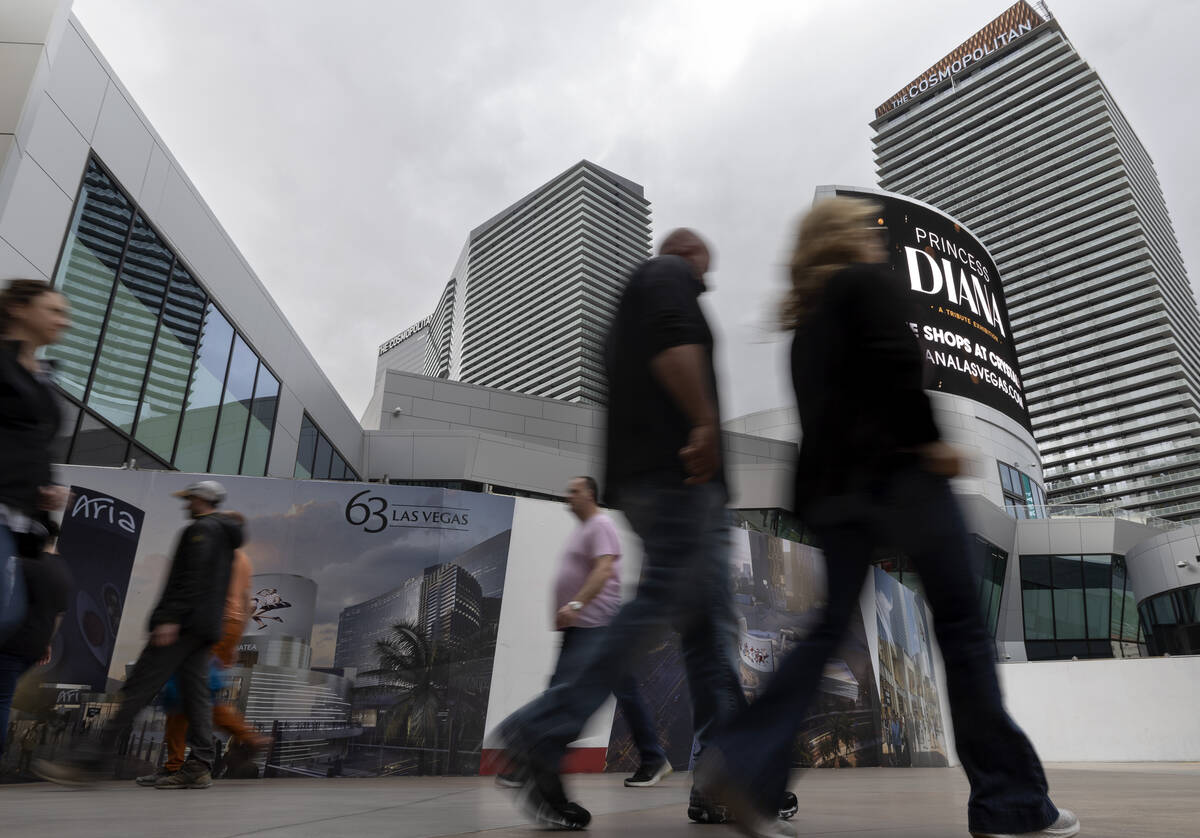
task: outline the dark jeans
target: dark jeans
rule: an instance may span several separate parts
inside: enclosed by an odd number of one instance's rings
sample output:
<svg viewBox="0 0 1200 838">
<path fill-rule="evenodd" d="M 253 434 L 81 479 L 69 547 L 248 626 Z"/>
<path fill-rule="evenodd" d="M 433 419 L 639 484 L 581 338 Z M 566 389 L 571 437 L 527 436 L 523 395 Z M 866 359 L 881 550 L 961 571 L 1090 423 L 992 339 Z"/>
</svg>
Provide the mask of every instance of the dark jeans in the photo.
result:
<svg viewBox="0 0 1200 838">
<path fill-rule="evenodd" d="M 1057 818 L 1057 810 L 1050 800 L 1042 767 L 1032 745 L 1004 710 L 995 667 L 993 644 L 984 623 L 978 592 L 978 578 L 961 513 L 946 480 L 912 467 L 892 473 L 869 494 L 814 504 L 804 515 L 825 553 L 828 583 L 827 603 L 821 623 L 785 658 L 750 712 L 743 712 L 719 734 L 713 746 L 720 751 L 731 774 L 744 785 L 762 811 L 770 811 L 787 784 L 794 741 L 820 683 L 825 663 L 835 650 L 858 608 L 860 591 L 877 546 L 897 547 L 907 554 L 919 572 L 934 619 L 934 629 L 943 656 L 957 751 L 972 788 L 968 808 L 969 827 L 972 831 L 1017 833 L 1041 830 Z"/>
<path fill-rule="evenodd" d="M 212 721 L 212 702 L 209 681 L 209 663 L 212 643 L 183 633 L 175 643 L 167 646 L 146 645 L 121 691 L 121 705 L 114 719 L 106 727 L 100 744 L 104 754 L 112 754 L 117 744 L 128 734 L 138 713 L 153 701 L 172 674 L 177 675 L 184 711 L 188 719 L 187 742 L 191 749 L 190 758 L 211 767 L 213 760 Z"/>
<path fill-rule="evenodd" d="M 693 706 L 693 722 L 701 748 L 706 744 L 715 725 L 730 718 L 746 704 L 735 665 L 736 634 L 729 560 L 730 534 L 723 489 L 712 484 L 692 487 L 622 486 L 620 505 L 635 533 L 642 539 L 644 551 L 641 579 L 636 597 L 624 605 L 608 628 L 602 642 L 587 657 L 574 678 L 554 686 L 501 723 L 500 731 L 512 747 L 521 749 L 546 769 L 557 770 L 568 743 L 576 739 L 587 720 L 619 685 L 637 651 L 666 625 L 679 631 Z"/>
<path fill-rule="evenodd" d="M 11 705 L 17 682 L 23 673 L 32 667 L 34 663 L 24 658 L 0 652 L 0 756 L 5 751 Z"/>
<path fill-rule="evenodd" d="M 643 764 L 656 764 L 665 760 L 667 756 L 659 743 L 656 726 L 640 695 L 637 679 L 628 671 L 612 691 L 629 726 Z M 581 669 L 596 652 L 607 632 L 607 627 L 569 627 L 562 632 L 562 642 L 556 667 L 549 683 L 550 688 L 578 677 Z"/>
</svg>

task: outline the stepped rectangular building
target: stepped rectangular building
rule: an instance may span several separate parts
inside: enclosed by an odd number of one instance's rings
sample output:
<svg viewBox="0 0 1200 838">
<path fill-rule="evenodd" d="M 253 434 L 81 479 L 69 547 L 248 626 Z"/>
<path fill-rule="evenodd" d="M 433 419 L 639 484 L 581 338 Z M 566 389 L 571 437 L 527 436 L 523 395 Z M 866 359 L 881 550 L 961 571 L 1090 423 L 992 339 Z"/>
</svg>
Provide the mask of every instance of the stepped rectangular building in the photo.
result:
<svg viewBox="0 0 1200 838">
<path fill-rule="evenodd" d="M 1018 2 L 877 109 L 873 142 L 880 187 L 923 200 L 959 218 L 985 243 L 999 267 L 1050 502 L 1065 504 L 1103 503 L 1173 520 L 1200 519 L 1200 319 L 1153 163 L 1103 82 L 1076 50 L 1045 6 Z"/>
<path fill-rule="evenodd" d="M 622 287 L 632 268 L 650 255 L 650 209 L 640 185 L 587 161 L 581 161 L 472 231 L 433 314 L 380 347 L 376 383 L 390 370 L 413 372 L 532 395 L 588 404 L 600 404 L 604 391 L 602 367 L 603 343 Z M 375 416 L 378 407 L 374 398 L 365 416 Z"/>
</svg>

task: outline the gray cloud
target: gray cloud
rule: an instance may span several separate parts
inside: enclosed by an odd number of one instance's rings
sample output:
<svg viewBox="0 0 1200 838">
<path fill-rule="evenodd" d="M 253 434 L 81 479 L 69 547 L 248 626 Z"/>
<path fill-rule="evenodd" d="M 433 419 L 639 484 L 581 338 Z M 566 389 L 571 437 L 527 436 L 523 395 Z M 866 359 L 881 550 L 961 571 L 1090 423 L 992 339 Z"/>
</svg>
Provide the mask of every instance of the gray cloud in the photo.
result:
<svg viewBox="0 0 1200 838">
<path fill-rule="evenodd" d="M 766 328 L 792 224 L 820 182 L 874 184 L 869 123 L 875 106 L 979 28 L 1007 5 L 853 2 L 563 2 L 325 3 L 165 3 L 160 0 L 77 0 L 74 10 L 354 411 L 360 411 L 370 394 L 375 345 L 431 310 L 469 229 L 582 157 L 643 183 L 653 206 L 656 235 L 686 223 L 710 234 L 720 259 L 709 306 L 722 337 L 726 415 L 786 404 L 782 340 Z M 1199 165 L 1191 151 L 1199 117 L 1190 103 L 1199 74 L 1191 38 L 1200 26 L 1200 4 L 1173 1 L 1135 6 L 1115 0 L 1057 0 L 1051 5 L 1071 40 L 1108 85 L 1155 160 L 1186 260 L 1200 253 Z"/>
</svg>

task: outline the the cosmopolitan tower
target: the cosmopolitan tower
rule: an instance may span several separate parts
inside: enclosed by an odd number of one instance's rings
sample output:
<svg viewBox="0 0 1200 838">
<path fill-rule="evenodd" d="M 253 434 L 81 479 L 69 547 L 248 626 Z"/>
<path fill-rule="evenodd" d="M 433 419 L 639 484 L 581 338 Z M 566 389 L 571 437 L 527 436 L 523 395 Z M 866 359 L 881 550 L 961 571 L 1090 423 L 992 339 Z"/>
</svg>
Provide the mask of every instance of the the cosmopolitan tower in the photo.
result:
<svg viewBox="0 0 1200 838">
<path fill-rule="evenodd" d="M 621 290 L 633 266 L 650 255 L 650 211 L 641 186 L 587 161 L 582 161 L 472 230 L 433 315 L 380 346 L 377 380 L 389 369 L 413 372 L 526 394 L 590 404 L 602 403 L 604 390 L 602 365 L 603 343 Z"/>
<path fill-rule="evenodd" d="M 1200 518 L 1200 318 L 1152 161 L 1096 72 L 1083 60 L 1046 8 L 1017 3 L 876 109 L 873 140 L 880 186 L 927 202 L 961 219 L 986 245 L 1000 268 L 1034 432 L 1041 451 L 1049 501 L 1061 504 L 1101 503 L 1177 520 Z"/>
</svg>

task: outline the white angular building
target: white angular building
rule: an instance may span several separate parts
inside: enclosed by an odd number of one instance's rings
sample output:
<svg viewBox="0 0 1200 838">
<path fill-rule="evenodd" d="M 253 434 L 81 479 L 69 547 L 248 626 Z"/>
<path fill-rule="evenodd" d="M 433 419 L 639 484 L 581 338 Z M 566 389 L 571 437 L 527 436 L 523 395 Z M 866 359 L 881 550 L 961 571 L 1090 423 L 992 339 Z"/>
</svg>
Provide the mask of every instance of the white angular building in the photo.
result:
<svg viewBox="0 0 1200 838">
<path fill-rule="evenodd" d="M 385 370 L 413 372 L 531 395 L 587 404 L 600 404 L 604 392 L 602 366 L 603 341 L 622 287 L 631 269 L 650 255 L 650 211 L 641 186 L 584 159 L 473 230 L 432 316 L 381 346 L 376 376 L 378 385 Z M 376 414 L 374 401 L 363 421 Z"/>
</svg>

